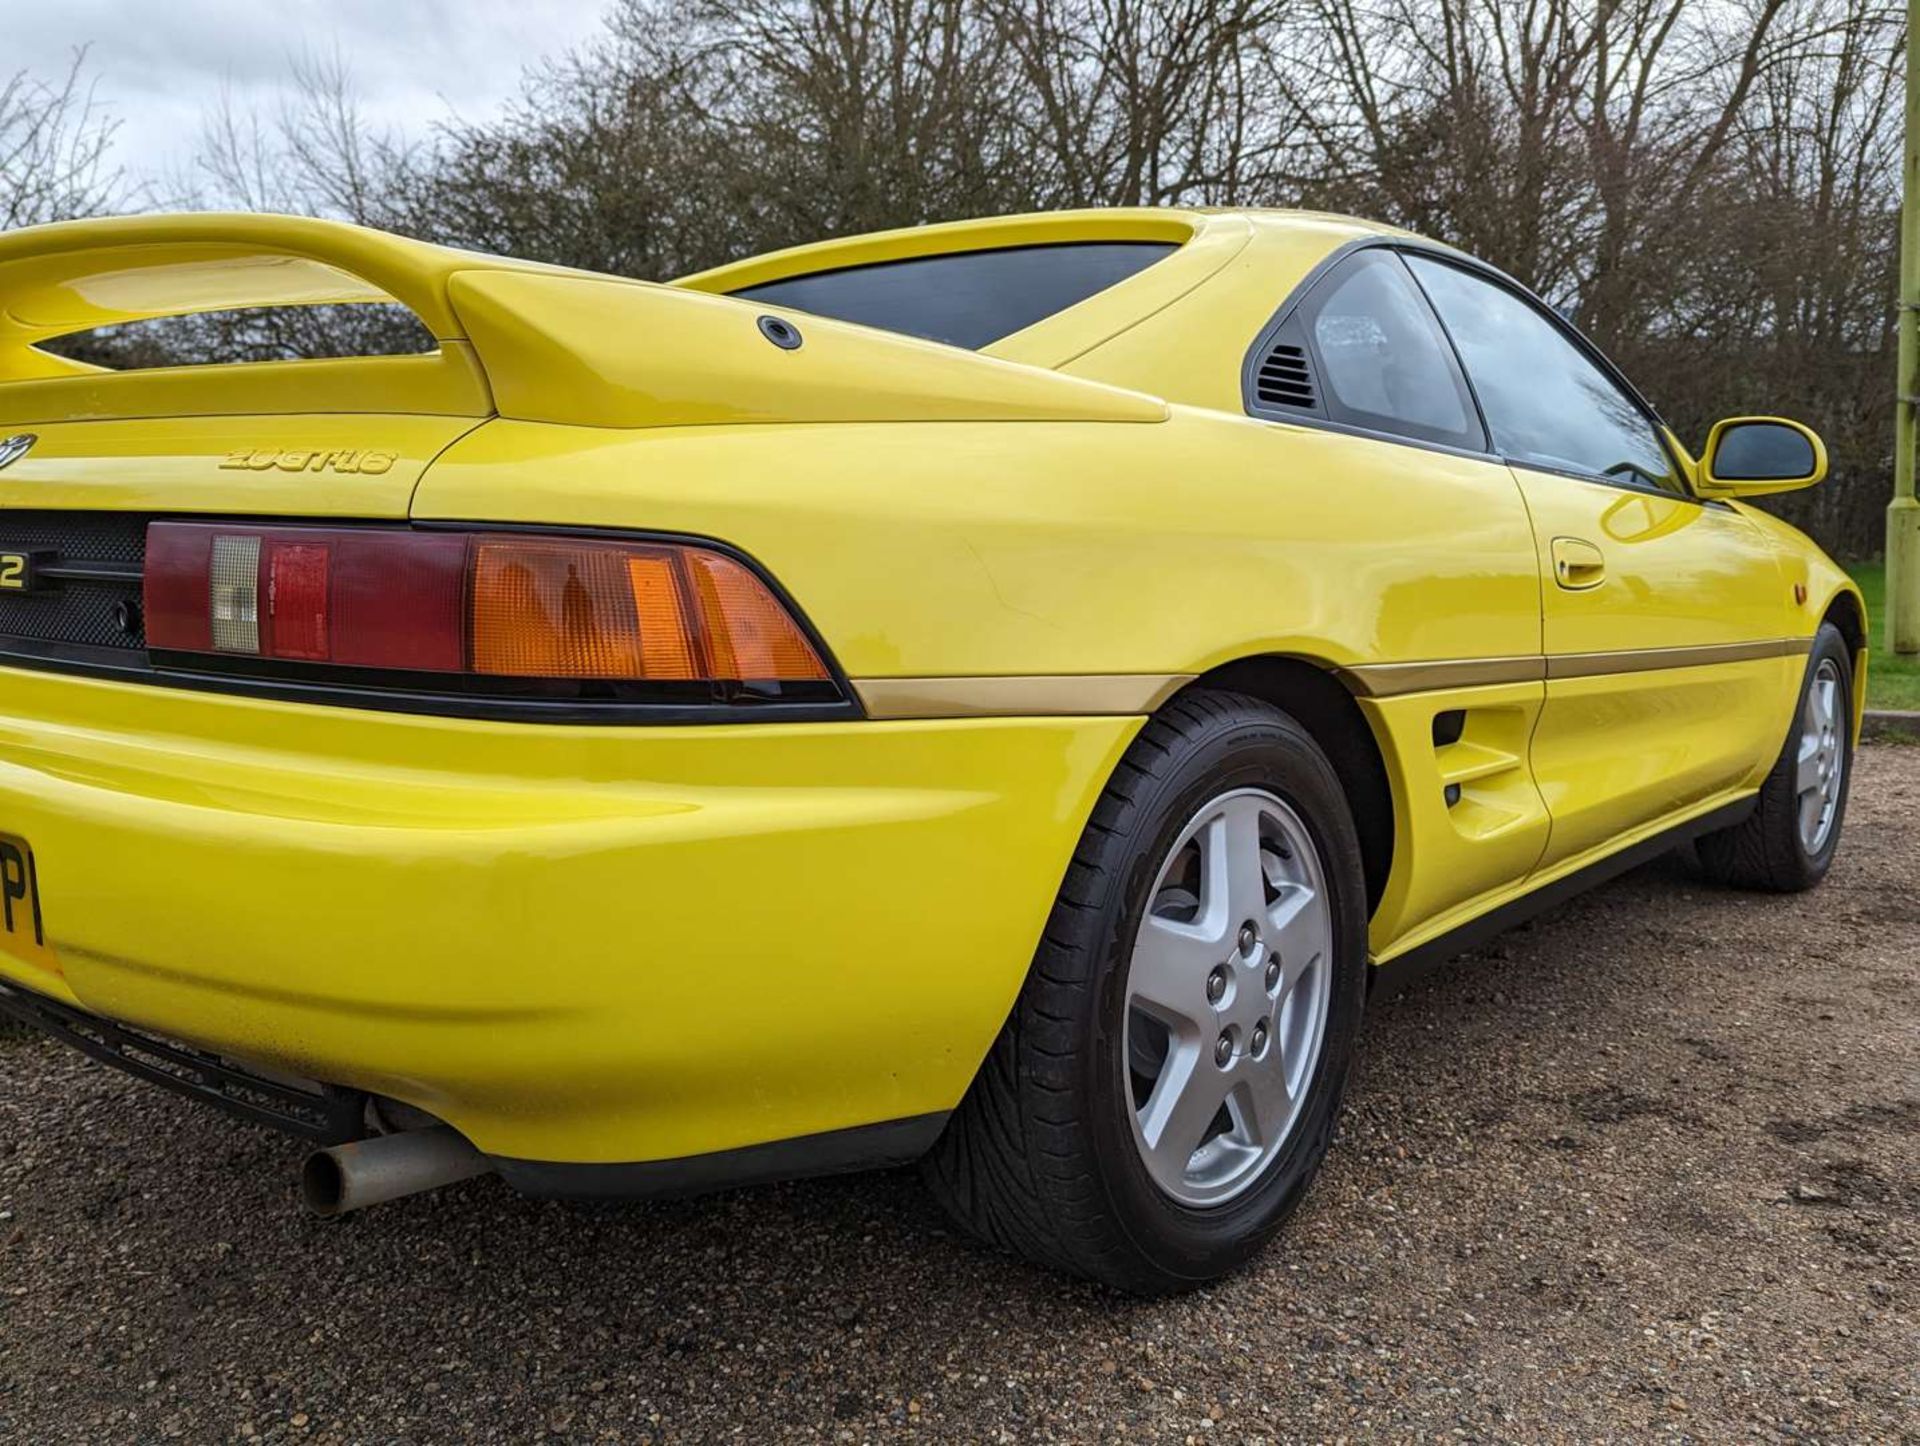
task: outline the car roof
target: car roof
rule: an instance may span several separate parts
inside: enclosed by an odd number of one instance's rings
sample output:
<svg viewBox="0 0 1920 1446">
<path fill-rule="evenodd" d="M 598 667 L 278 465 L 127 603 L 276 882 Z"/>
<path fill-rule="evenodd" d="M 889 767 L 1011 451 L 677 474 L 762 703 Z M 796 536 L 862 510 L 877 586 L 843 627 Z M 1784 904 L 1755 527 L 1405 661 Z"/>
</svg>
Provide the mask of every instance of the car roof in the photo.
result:
<svg viewBox="0 0 1920 1446">
<path fill-rule="evenodd" d="M 1367 236 L 1410 234 L 1366 219 L 1326 212 L 1273 208 L 1181 207 L 1111 207 L 1016 214 L 919 225 L 822 240 L 752 256 L 676 280 L 673 284 L 709 292 L 730 292 L 801 274 L 963 251 L 1081 242 L 1154 241 L 1185 244 L 1208 232 L 1246 225 L 1340 234 L 1335 242 Z"/>
</svg>

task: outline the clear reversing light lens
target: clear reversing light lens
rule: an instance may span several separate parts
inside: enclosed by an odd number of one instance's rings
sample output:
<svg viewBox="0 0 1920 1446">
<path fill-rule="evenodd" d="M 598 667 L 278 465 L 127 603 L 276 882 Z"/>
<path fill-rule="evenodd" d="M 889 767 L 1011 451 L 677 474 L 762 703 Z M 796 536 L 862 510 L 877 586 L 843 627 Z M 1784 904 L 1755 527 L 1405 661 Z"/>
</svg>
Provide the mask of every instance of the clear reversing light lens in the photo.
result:
<svg viewBox="0 0 1920 1446">
<path fill-rule="evenodd" d="M 259 536 L 218 535 L 212 539 L 209 574 L 209 593 L 212 647 L 219 651 L 258 653 L 260 640 L 258 603 L 260 540 Z"/>
</svg>

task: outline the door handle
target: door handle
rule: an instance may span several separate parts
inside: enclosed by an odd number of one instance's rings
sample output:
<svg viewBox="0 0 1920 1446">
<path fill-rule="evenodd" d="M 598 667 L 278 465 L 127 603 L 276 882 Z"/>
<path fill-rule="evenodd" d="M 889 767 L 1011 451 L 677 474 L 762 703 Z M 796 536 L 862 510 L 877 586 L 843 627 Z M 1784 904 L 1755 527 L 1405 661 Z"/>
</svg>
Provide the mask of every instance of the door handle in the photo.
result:
<svg viewBox="0 0 1920 1446">
<path fill-rule="evenodd" d="M 1605 579 L 1605 558 L 1599 547 L 1580 539 L 1567 537 L 1559 537 L 1552 540 L 1551 551 L 1555 581 L 1562 589 L 1575 591 L 1591 589 L 1600 585 Z"/>
</svg>

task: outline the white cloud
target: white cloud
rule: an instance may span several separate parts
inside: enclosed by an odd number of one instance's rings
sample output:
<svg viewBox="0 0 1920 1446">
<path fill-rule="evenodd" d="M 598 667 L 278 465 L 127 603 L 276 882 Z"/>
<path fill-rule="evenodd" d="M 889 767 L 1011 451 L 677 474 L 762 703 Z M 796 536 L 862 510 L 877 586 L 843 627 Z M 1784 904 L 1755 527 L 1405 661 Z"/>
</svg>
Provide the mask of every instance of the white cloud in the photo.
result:
<svg viewBox="0 0 1920 1446">
<path fill-rule="evenodd" d="M 290 61 L 301 54 L 343 56 L 370 122 L 417 136 L 450 114 L 482 119 L 514 94 L 523 67 L 596 38 L 608 0 L 0 0 L 0 70 L 27 69 L 46 78 L 64 70 L 76 47 L 88 46 L 88 71 L 101 104 L 119 121 L 115 158 L 137 178 L 183 172 L 199 137 L 204 115 L 229 90 L 237 104 L 273 111 L 291 86 Z"/>
</svg>

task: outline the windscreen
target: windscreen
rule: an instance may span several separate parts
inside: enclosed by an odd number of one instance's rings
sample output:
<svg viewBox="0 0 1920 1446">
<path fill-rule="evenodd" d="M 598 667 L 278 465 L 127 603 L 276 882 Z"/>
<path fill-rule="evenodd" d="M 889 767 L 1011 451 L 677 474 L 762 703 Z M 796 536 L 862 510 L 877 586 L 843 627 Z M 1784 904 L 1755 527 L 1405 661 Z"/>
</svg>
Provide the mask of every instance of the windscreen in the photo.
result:
<svg viewBox="0 0 1920 1446">
<path fill-rule="evenodd" d="M 977 350 L 1073 305 L 1141 271 L 1176 249 L 1173 244 L 1153 242 L 1089 242 L 1053 244 L 935 255 L 833 270 L 788 278 L 731 292 L 736 297 Z"/>
</svg>

